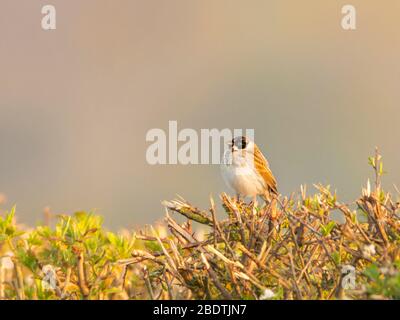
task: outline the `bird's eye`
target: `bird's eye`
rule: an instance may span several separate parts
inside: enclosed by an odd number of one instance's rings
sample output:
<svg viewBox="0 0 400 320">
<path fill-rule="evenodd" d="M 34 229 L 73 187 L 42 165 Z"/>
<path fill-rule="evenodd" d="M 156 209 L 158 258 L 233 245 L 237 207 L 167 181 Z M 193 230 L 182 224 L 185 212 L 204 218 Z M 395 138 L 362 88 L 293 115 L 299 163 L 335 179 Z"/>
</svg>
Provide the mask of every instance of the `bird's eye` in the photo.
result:
<svg viewBox="0 0 400 320">
<path fill-rule="evenodd" d="M 248 143 L 246 138 L 244 137 L 240 137 L 242 138 L 237 138 L 233 140 L 233 145 L 235 145 L 239 150 L 244 149 L 246 148 Z"/>
<path fill-rule="evenodd" d="M 242 137 L 241 142 L 241 149 L 245 149 L 247 145 L 247 141 L 245 137 Z"/>
</svg>

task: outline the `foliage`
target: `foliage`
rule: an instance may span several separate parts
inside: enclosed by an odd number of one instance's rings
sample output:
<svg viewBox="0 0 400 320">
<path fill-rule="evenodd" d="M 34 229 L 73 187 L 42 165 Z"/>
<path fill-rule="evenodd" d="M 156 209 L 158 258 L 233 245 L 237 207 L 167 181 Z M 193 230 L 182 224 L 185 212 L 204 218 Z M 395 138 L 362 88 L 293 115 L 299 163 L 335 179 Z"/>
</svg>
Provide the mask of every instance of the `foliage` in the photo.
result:
<svg viewBox="0 0 400 320">
<path fill-rule="evenodd" d="M 78 212 L 71 216 L 59 215 L 55 226 L 42 225 L 28 231 L 15 223 L 15 207 L 0 219 L 0 299 L 400 299 L 400 237 L 399 202 L 381 188 L 381 178 L 384 173 L 380 155 L 376 153 L 369 161 L 375 172 L 375 183 L 372 188 L 369 182 L 358 200 L 349 204 L 341 203 L 328 186 L 316 185 L 317 193 L 309 196 L 302 185 L 300 194 L 288 197 L 278 196 L 267 204 L 255 205 L 221 194 L 224 219 L 216 219 L 222 214 L 218 213 L 212 197 L 209 210 L 199 210 L 183 199 L 164 202 L 167 212 L 164 226 L 152 227 L 135 233 L 125 232 L 118 234 L 106 231 L 99 216 Z M 193 231 L 192 223 L 200 224 L 206 231 L 203 239 Z M 188 220 L 182 224 L 178 223 L 172 216 L 177 213 Z M 355 282 L 346 285 L 350 270 L 354 270 Z"/>
</svg>

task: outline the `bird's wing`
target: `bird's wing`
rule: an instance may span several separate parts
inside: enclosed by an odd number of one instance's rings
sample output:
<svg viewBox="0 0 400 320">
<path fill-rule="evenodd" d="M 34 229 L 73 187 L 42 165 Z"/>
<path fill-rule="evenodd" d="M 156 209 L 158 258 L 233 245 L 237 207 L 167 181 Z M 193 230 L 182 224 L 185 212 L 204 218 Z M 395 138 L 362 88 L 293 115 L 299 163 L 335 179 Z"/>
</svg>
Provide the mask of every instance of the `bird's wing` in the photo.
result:
<svg viewBox="0 0 400 320">
<path fill-rule="evenodd" d="M 266 159 L 256 145 L 255 147 L 254 145 L 254 165 L 259 174 L 261 175 L 270 191 L 271 191 L 276 194 L 278 193 L 277 188 L 277 183 L 269 167 L 268 161 Z"/>
</svg>

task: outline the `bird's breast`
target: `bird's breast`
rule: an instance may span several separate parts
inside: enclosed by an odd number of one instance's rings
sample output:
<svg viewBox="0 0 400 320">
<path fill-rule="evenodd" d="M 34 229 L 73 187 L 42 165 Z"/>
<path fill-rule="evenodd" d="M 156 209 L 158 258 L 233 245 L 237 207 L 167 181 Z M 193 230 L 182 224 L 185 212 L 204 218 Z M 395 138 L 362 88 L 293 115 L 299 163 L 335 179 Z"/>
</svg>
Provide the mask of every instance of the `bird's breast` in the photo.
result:
<svg viewBox="0 0 400 320">
<path fill-rule="evenodd" d="M 255 172 L 254 167 L 250 166 L 243 165 L 239 166 L 232 164 L 230 165 L 224 165 L 222 169 L 222 174 L 226 184 L 236 192 L 244 196 L 254 196 L 258 194 L 262 194 L 264 189 L 262 178 Z"/>
</svg>

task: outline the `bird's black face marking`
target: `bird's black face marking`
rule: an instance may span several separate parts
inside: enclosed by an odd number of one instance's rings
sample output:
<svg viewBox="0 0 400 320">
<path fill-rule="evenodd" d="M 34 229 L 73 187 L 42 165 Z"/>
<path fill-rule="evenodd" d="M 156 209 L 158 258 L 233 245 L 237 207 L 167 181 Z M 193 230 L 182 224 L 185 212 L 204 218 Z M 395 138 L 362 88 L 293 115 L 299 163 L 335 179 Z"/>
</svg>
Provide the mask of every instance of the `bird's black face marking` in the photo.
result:
<svg viewBox="0 0 400 320">
<path fill-rule="evenodd" d="M 248 144 L 248 141 L 246 137 L 242 136 L 243 137 L 237 137 L 232 140 L 232 147 L 235 146 L 236 146 L 237 149 L 241 150 L 246 148 Z"/>
</svg>

